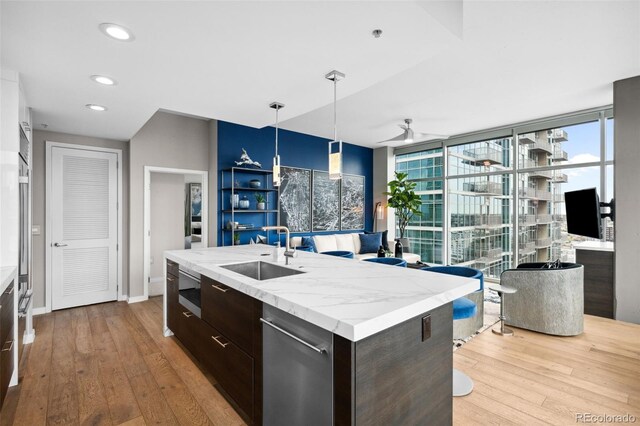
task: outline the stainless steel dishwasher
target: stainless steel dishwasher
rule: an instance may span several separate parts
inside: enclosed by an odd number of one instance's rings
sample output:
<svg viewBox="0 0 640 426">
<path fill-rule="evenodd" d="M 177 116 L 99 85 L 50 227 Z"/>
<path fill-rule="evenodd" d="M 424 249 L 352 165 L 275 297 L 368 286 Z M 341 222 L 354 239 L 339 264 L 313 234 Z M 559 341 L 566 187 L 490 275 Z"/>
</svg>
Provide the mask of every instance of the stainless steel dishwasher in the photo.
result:
<svg viewBox="0 0 640 426">
<path fill-rule="evenodd" d="M 332 333 L 271 306 L 263 305 L 262 331 L 263 339 L 263 424 L 267 426 L 276 425 L 331 425 L 333 421 L 333 337 Z"/>
</svg>

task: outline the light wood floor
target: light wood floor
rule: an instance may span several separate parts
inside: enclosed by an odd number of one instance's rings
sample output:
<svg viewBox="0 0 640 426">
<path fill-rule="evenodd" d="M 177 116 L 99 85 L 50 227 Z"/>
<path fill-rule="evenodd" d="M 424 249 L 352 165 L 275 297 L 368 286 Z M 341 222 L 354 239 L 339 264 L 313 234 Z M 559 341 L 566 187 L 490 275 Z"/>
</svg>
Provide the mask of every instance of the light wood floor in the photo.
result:
<svg viewBox="0 0 640 426">
<path fill-rule="evenodd" d="M 162 315 L 161 298 L 154 298 L 146 302 L 131 305 L 121 302 L 72 309 L 35 317 L 37 340 L 26 348 L 21 363 L 21 384 L 10 390 L 0 415 L 0 425 L 91 424 L 135 425 L 168 424 L 197 425 L 205 424 L 224 425 L 245 424 L 215 388 L 215 380 L 202 374 L 193 360 L 173 338 L 163 338 L 161 329 Z M 474 392 L 468 396 L 454 399 L 454 425 L 510 424 L 532 425 L 539 424 L 576 425 L 576 413 L 633 414 L 640 424 L 640 326 L 586 316 L 585 333 L 578 337 L 564 339 L 516 329 L 516 336 L 502 338 L 487 331 L 455 352 L 454 365 L 471 376 L 475 384 Z"/>
</svg>

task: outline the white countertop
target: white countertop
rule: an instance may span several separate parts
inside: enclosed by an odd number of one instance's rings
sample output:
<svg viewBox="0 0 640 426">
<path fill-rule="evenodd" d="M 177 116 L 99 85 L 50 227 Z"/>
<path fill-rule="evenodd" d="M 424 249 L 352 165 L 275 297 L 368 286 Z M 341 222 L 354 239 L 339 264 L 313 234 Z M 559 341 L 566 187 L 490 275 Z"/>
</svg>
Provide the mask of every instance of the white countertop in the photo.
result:
<svg viewBox="0 0 640 426">
<path fill-rule="evenodd" d="M 0 294 L 4 292 L 14 278 L 16 278 L 17 266 L 6 266 L 4 267 L 0 267 Z"/>
<path fill-rule="evenodd" d="M 583 242 L 577 243 L 572 246 L 576 249 L 600 251 L 613 252 L 614 250 L 614 242 L 590 241 L 585 241 Z"/>
<path fill-rule="evenodd" d="M 298 252 L 298 257 L 290 260 L 289 268 L 300 269 L 307 273 L 262 281 L 258 281 L 219 267 L 226 264 L 259 260 L 271 263 L 272 248 L 264 245 L 237 246 L 165 252 L 165 257 L 190 269 L 352 341 L 358 341 L 477 290 L 479 282 L 474 279 L 378 264 L 305 252 Z M 260 256 L 266 252 L 270 256 Z M 284 266 L 283 260 L 279 265 Z"/>
</svg>

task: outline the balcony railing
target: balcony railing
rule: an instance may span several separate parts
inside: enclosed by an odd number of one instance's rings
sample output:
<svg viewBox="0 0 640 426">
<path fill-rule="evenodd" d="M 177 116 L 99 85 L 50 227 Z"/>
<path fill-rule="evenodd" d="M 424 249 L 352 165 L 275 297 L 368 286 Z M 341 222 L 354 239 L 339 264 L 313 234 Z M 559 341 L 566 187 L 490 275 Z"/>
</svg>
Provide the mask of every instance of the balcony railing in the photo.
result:
<svg viewBox="0 0 640 426">
<path fill-rule="evenodd" d="M 556 173 L 552 178 L 552 182 L 557 183 L 566 183 L 568 182 L 568 178 L 567 174 L 561 173 Z"/>
<path fill-rule="evenodd" d="M 536 215 L 536 223 L 539 224 L 547 224 L 552 222 L 554 220 L 553 219 L 551 214 L 538 214 L 540 215 Z"/>
<path fill-rule="evenodd" d="M 520 134 L 518 137 L 519 142 L 524 144 L 528 144 L 535 143 L 536 139 L 536 135 L 535 132 L 531 132 L 533 133 Z"/>
<path fill-rule="evenodd" d="M 502 215 L 498 214 L 491 214 L 489 215 L 478 215 L 477 220 L 477 226 L 484 227 L 498 227 L 503 225 Z"/>
<path fill-rule="evenodd" d="M 502 253 L 502 249 L 498 248 L 492 249 L 479 249 L 475 251 L 476 261 L 480 261 L 484 263 L 501 259 Z"/>
<path fill-rule="evenodd" d="M 473 192 L 483 194 L 499 195 L 503 195 L 502 184 L 497 182 L 489 182 L 483 181 L 485 182 L 463 183 L 463 191 Z"/>
<path fill-rule="evenodd" d="M 566 222 L 566 215 L 560 214 L 554 214 L 553 217 L 553 221 L 558 222 Z"/>
<path fill-rule="evenodd" d="M 524 198 L 536 198 L 536 190 L 533 188 L 525 187 L 527 188 L 520 188 L 519 191 L 519 197 Z"/>
<path fill-rule="evenodd" d="M 519 217 L 519 221 L 521 225 L 528 226 L 535 225 L 536 223 L 536 216 L 534 215 L 529 214 L 525 215 L 520 215 Z"/>
<path fill-rule="evenodd" d="M 540 200 L 545 200 L 550 201 L 552 198 L 552 193 L 548 191 L 544 190 L 536 190 L 536 198 L 538 198 Z"/>
<path fill-rule="evenodd" d="M 552 171 L 548 170 L 535 170 L 529 172 L 529 178 L 538 178 L 551 179 L 552 177 Z"/>
<path fill-rule="evenodd" d="M 535 248 L 538 249 L 547 247 L 551 246 L 552 242 L 552 239 L 548 237 L 544 238 L 540 238 L 536 239 L 535 244 Z"/>
<path fill-rule="evenodd" d="M 502 164 L 502 150 L 494 148 L 488 147 L 481 147 L 477 148 L 468 149 L 463 151 L 463 155 L 473 158 L 473 161 L 465 160 L 468 162 L 477 165 Z"/>
<path fill-rule="evenodd" d="M 568 136 L 567 132 L 562 129 L 553 129 L 551 133 L 551 137 L 553 138 L 555 142 L 564 142 L 568 140 Z"/>
<path fill-rule="evenodd" d="M 553 194 L 553 202 L 556 203 L 560 203 L 564 202 L 564 194 Z"/>
<path fill-rule="evenodd" d="M 561 145 L 556 144 L 553 149 L 552 160 L 556 162 L 564 161 L 568 161 L 568 154 L 567 152 L 562 150 L 560 146 Z"/>
<path fill-rule="evenodd" d="M 535 143 L 529 145 L 529 149 L 531 150 L 542 151 L 552 154 L 553 150 L 553 148 L 551 144 L 547 142 L 540 142 L 536 141 Z"/>
<path fill-rule="evenodd" d="M 535 251 L 535 242 L 520 242 L 519 247 L 520 255 L 524 255 Z"/>
</svg>

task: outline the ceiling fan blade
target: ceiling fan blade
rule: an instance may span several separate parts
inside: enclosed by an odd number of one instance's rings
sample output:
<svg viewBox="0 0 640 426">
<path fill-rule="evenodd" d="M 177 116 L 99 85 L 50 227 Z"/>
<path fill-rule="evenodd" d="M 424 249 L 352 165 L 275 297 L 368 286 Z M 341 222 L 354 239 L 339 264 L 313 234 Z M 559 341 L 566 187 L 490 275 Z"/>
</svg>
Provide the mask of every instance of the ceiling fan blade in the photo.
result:
<svg viewBox="0 0 640 426">
<path fill-rule="evenodd" d="M 397 142 L 401 142 L 405 140 L 405 134 L 403 133 L 391 139 L 386 140 L 378 142 L 376 142 L 380 144 L 382 143 Z"/>
<path fill-rule="evenodd" d="M 447 135 L 434 134 L 424 133 L 416 133 L 414 136 L 414 142 L 421 142 L 431 140 L 443 139 L 447 139 L 450 137 Z"/>
</svg>

